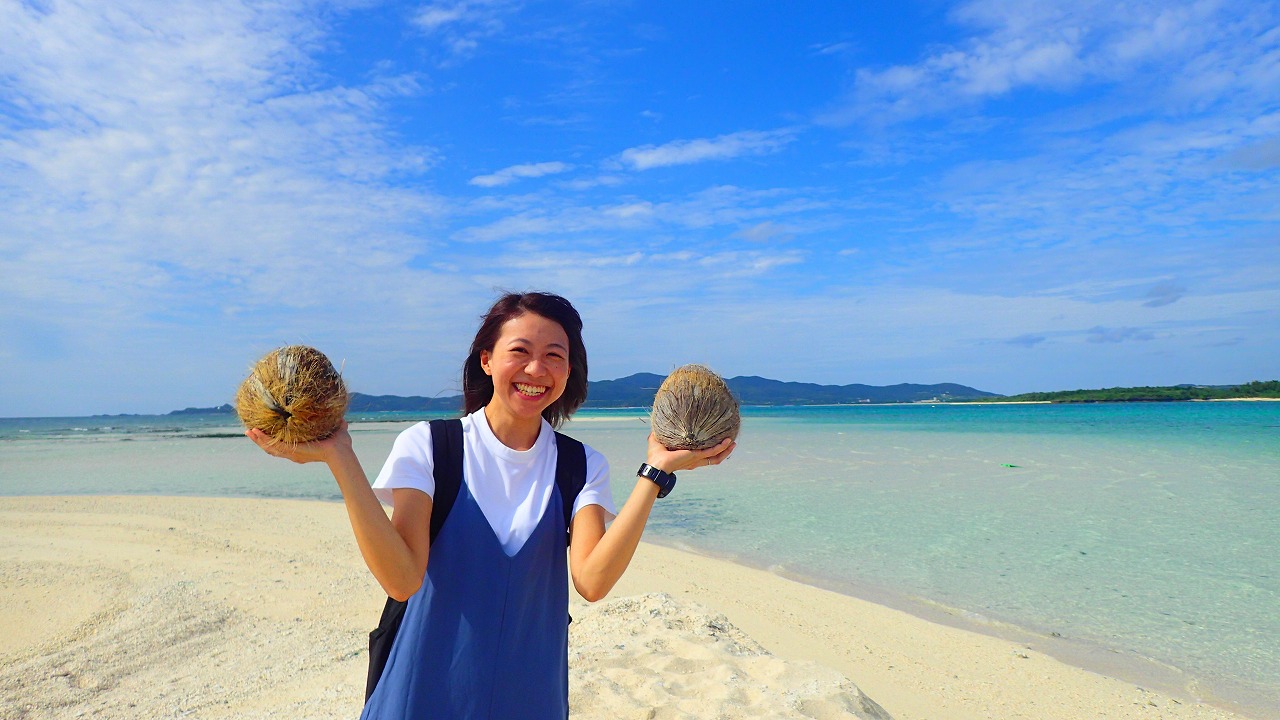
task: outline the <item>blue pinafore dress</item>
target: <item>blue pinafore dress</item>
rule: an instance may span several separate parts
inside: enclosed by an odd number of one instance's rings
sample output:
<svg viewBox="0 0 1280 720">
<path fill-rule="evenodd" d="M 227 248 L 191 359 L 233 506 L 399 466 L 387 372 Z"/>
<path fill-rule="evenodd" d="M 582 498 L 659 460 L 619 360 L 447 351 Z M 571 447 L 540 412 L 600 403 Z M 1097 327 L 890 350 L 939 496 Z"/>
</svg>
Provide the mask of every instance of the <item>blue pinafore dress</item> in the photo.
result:
<svg viewBox="0 0 1280 720">
<path fill-rule="evenodd" d="M 403 623 L 395 639 L 385 669 L 361 716 L 362 720 L 508 720 L 514 718 L 565 720 L 568 716 L 568 586 L 564 515 L 559 488 L 555 488 L 537 527 L 513 557 L 507 555 L 464 481 L 453 507 L 432 545 L 424 584 L 407 602 Z"/>
</svg>

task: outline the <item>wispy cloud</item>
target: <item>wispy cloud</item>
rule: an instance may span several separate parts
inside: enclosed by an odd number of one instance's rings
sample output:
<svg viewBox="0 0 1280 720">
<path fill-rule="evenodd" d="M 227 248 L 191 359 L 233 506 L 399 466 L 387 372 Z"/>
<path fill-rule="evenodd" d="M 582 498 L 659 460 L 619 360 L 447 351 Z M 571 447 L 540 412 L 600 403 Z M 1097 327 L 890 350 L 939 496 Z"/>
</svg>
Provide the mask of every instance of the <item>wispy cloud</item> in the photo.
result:
<svg viewBox="0 0 1280 720">
<path fill-rule="evenodd" d="M 475 223 L 461 230 L 456 237 L 463 240 L 489 242 L 518 240 L 553 234 L 565 238 L 585 233 L 622 233 L 655 228 L 682 231 L 686 242 L 691 241 L 690 232 L 723 230 L 725 235 L 733 234 L 743 224 L 751 225 L 823 211 L 829 207 L 828 202 L 787 190 L 750 190 L 728 185 L 713 187 L 671 200 L 655 201 L 633 198 L 621 198 L 597 205 L 563 204 L 557 207 L 541 197 L 529 199 L 527 205 L 487 223 Z"/>
<path fill-rule="evenodd" d="M 851 53 L 856 49 L 853 43 L 842 41 L 828 44 L 816 44 L 809 46 L 814 53 L 820 55 L 835 55 Z"/>
<path fill-rule="evenodd" d="M 1142 304 L 1146 307 L 1156 308 L 1172 304 L 1181 299 L 1187 293 L 1187 288 L 1179 283 L 1170 281 L 1160 283 L 1150 289 L 1146 295 L 1147 301 Z"/>
<path fill-rule="evenodd" d="M 763 362 L 785 377 L 826 381 L 846 376 L 850 358 L 855 358 L 861 383 L 888 384 L 910 376 L 922 382 L 961 377 L 975 387 L 1008 393 L 1052 389 L 1183 382 L 1184 366 L 1151 366 L 1152 353 L 1176 352 L 1185 345 L 1178 335 L 1208 343 L 1227 341 L 1240 336 L 1242 331 L 1220 322 L 1222 304 L 1237 304 L 1229 297 L 1215 297 L 1182 310 L 1176 323 L 1124 324 L 1126 313 L 1144 314 L 1131 300 L 1118 299 L 1103 306 L 1066 297 L 1007 296 L 989 291 L 961 292 L 912 285 L 884 284 L 820 293 L 779 291 L 779 278 L 810 276 L 812 264 L 775 268 L 768 283 L 751 283 L 749 300 L 721 274 L 710 285 L 694 272 L 702 266 L 679 261 L 660 269 L 643 260 L 623 271 L 589 273 L 563 263 L 594 311 L 607 316 L 606 325 L 629 328 L 649 317 L 663 317 L 672 333 L 699 335 L 701 359 L 727 374 L 749 374 Z M 676 287 L 695 282 L 702 292 L 693 304 L 681 296 L 654 297 L 642 283 L 634 285 L 623 280 L 634 272 L 660 271 Z M 611 352 L 593 354 L 593 368 L 624 367 L 625 350 L 611 347 Z M 678 364 L 688 347 L 680 343 L 653 348 L 658 362 Z M 742 355 L 741 339 L 766 336 L 771 341 L 755 348 L 753 358 Z M 823 337 L 827 352 L 814 354 L 793 351 L 815 337 Z M 1271 322 L 1252 319 L 1246 325 L 1274 338 Z M 1110 359 L 1103 363 L 1079 361 L 1102 354 Z M 1027 365 L 1031 352 L 1044 360 Z M 1258 307 L 1256 297 L 1241 306 Z"/>
<path fill-rule="evenodd" d="M 1052 254 L 1062 264 L 1053 269 L 1061 277 L 1127 278 L 1132 297 L 1140 297 L 1163 277 L 1182 278 L 1143 300 L 1166 304 L 1179 300 L 1175 287 L 1215 269 L 1226 270 L 1247 256 L 1268 266 L 1275 266 L 1274 239 L 1268 231 L 1276 222 L 1275 205 L 1264 200 L 1276 191 L 1275 173 L 1249 174 L 1226 170 L 1220 158 L 1268 132 L 1280 131 L 1272 115 L 1252 116 L 1245 110 L 1202 115 L 1146 116 L 1098 130 L 1052 131 L 1033 126 L 1004 144 L 1015 149 L 1015 158 L 981 158 L 953 164 L 923 190 L 955 216 L 972 221 L 971 231 L 953 232 L 934 249 L 938 252 L 984 252 L 999 248 Z M 1202 251 L 1210 237 L 1223 237 L 1225 221 L 1231 223 L 1236 241 L 1221 244 L 1211 258 Z M 992 142 L 996 138 L 984 137 L 974 142 Z"/>
<path fill-rule="evenodd" d="M 1280 169 L 1280 137 L 1271 137 L 1257 142 L 1251 142 L 1236 149 L 1223 158 L 1223 165 L 1229 169 L 1261 172 Z"/>
<path fill-rule="evenodd" d="M 1025 334 L 1010 338 L 1004 341 L 1007 344 L 1022 347 L 1030 348 L 1043 343 L 1046 339 L 1044 335 L 1030 334 Z"/>
<path fill-rule="evenodd" d="M 519 179 L 531 179 L 565 172 L 572 169 L 572 165 L 559 161 L 513 165 L 490 174 L 473 177 L 469 183 L 473 185 L 483 187 L 495 187 L 509 184 Z"/>
<path fill-rule="evenodd" d="M 204 339 L 191 341 L 212 359 L 222 346 L 281 322 L 299 308 L 328 306 L 359 294 L 367 304 L 399 303 L 361 270 L 389 277 L 424 239 L 414 230 L 443 209 L 439 198 L 401 183 L 435 163 L 433 149 L 392 142 L 381 118 L 386 100 L 417 92 L 412 76 L 377 77 L 364 86 L 338 85 L 317 72 L 309 56 L 326 30 L 320 17 L 309 15 L 309 3 L 136 3 L 128 12 L 114 4 L 2 4 L 0 14 L 7 35 L 0 52 L 0 212 L 0 322 L 49 327 L 48 343 L 72 356 L 122 346 L 167 357 L 191 327 L 204 327 Z M 346 319 L 330 316 L 336 330 Z"/>
<path fill-rule="evenodd" d="M 752 225 L 739 231 L 734 235 L 750 242 L 762 243 L 774 240 L 787 240 L 793 236 L 793 232 L 789 227 L 770 221 L 764 221 Z"/>
<path fill-rule="evenodd" d="M 929 115 L 1003 95 L 1022 88 L 1062 92 L 1088 82 L 1123 82 L 1157 62 L 1183 66 L 1180 72 L 1150 78 L 1153 83 L 1164 88 L 1165 103 L 1196 102 L 1189 94 L 1201 98 L 1244 85 L 1261 91 L 1263 78 L 1277 39 L 1267 33 L 1274 28 L 1275 10 L 1252 3 L 1204 2 L 1125 5 L 1067 0 L 1017 4 L 1006 0 L 970 0 L 952 11 L 950 20 L 970 33 L 966 41 L 939 46 L 916 63 L 858 70 L 847 102 L 823 116 L 824 121 L 839 124 L 860 120 L 879 124 Z"/>
<path fill-rule="evenodd" d="M 795 139 L 795 131 L 790 128 L 770 131 L 743 131 L 716 137 L 674 141 L 661 145 L 647 145 L 624 150 L 620 156 L 621 163 L 633 169 L 642 171 L 656 168 L 712 161 L 722 161 L 744 156 L 764 155 L 779 151 Z"/>
<path fill-rule="evenodd" d="M 1092 343 L 1121 343 L 1131 341 L 1148 341 L 1153 339 L 1154 335 L 1149 331 L 1141 328 L 1129 327 L 1120 327 L 1116 328 L 1096 326 L 1088 330 L 1087 340 Z"/>
<path fill-rule="evenodd" d="M 467 3 L 458 3 L 453 5 L 431 4 L 420 9 L 413 17 L 413 22 L 421 29 L 428 32 L 435 32 L 447 25 L 459 23 L 467 17 Z"/>
<path fill-rule="evenodd" d="M 482 41 L 497 35 L 505 30 L 505 17 L 519 8 L 518 4 L 507 0 L 462 0 L 458 2 L 435 2 L 424 5 L 412 15 L 412 24 L 426 34 L 440 39 L 448 56 L 446 62 L 466 57 L 477 50 Z"/>
<path fill-rule="evenodd" d="M 579 191 L 583 191 L 596 188 L 611 187 L 623 184 L 625 181 L 624 176 L 616 175 L 604 174 L 592 177 L 563 181 L 559 183 L 560 186 L 570 190 Z"/>
</svg>

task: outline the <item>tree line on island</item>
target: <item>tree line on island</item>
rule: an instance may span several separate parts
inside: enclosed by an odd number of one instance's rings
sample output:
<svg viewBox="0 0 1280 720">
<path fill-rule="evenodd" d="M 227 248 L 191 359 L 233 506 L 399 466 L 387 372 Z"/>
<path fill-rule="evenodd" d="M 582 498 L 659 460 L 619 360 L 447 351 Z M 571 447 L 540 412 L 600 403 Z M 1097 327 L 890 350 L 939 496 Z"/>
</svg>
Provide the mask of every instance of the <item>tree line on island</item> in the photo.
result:
<svg viewBox="0 0 1280 720">
<path fill-rule="evenodd" d="M 780 381 L 754 376 L 741 376 L 726 379 L 726 384 L 741 404 L 751 406 L 848 405 L 901 403 L 1028 402 L 1070 403 L 1205 400 L 1242 398 L 1280 398 L 1280 381 L 1253 382 L 1231 386 L 1198 386 L 1138 387 L 1029 393 L 1005 396 L 954 383 L 875 386 L 858 384 L 832 385 Z M 664 376 L 651 373 L 638 373 L 624 378 L 590 382 L 585 408 L 649 407 Z M 351 394 L 350 412 L 456 412 L 462 405 L 460 395 L 437 397 L 387 395 L 368 395 L 356 392 Z M 213 408 L 191 408 L 173 411 L 170 415 L 225 412 L 233 412 L 232 406 L 227 404 Z"/>
<path fill-rule="evenodd" d="M 967 399 L 966 402 L 1040 402 L 1063 403 L 1132 402 L 1156 402 L 1268 398 L 1280 398 L 1280 381 L 1255 381 L 1244 384 L 1227 386 L 1203 386 L 1187 385 L 1152 387 L 1122 387 L 1099 389 L 1028 393 L 1010 396 Z"/>
</svg>

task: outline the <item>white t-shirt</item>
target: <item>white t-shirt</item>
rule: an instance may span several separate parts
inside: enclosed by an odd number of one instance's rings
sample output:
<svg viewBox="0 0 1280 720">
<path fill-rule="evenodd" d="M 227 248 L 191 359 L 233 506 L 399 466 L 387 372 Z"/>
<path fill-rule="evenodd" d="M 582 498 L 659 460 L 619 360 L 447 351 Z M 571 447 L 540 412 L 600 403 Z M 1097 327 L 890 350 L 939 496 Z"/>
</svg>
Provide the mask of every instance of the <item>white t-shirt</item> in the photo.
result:
<svg viewBox="0 0 1280 720">
<path fill-rule="evenodd" d="M 535 445 L 527 451 L 513 450 L 499 441 L 493 433 L 482 409 L 462 418 L 464 449 L 464 481 L 508 556 L 514 556 L 532 533 L 546 509 L 555 486 L 555 470 L 558 453 L 553 429 L 545 419 Z M 397 438 L 389 456 L 372 486 L 379 499 L 389 505 L 393 504 L 393 489 L 412 487 L 434 497 L 432 444 L 429 423 L 420 422 L 403 431 Z M 587 505 L 598 505 L 604 508 L 607 523 L 616 516 L 609 485 L 607 459 L 586 445 L 586 482 L 573 507 L 574 514 Z"/>
</svg>

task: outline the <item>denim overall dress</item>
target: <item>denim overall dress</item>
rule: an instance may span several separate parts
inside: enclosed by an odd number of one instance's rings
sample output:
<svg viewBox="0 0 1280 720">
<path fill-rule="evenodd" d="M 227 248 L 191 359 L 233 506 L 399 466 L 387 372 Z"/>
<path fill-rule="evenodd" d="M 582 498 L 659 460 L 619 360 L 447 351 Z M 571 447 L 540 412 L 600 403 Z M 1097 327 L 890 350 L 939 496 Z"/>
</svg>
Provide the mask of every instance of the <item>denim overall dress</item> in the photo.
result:
<svg viewBox="0 0 1280 720">
<path fill-rule="evenodd" d="M 464 481 L 450 513 L 430 549 L 428 568 L 422 587 L 408 600 L 402 626 L 394 641 L 386 667 L 361 716 L 362 720 L 564 720 L 568 718 L 568 586 L 564 515 L 559 488 L 555 488 L 537 527 L 513 557 L 507 555 Z"/>
</svg>

